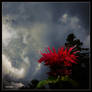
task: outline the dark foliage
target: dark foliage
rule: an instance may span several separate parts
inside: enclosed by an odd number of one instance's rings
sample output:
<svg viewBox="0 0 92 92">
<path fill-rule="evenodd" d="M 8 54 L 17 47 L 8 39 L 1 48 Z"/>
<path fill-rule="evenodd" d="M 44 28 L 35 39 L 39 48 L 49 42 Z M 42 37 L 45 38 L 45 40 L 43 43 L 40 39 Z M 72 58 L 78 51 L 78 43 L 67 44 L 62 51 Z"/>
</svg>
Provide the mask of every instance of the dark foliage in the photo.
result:
<svg viewBox="0 0 92 92">
<path fill-rule="evenodd" d="M 83 89 L 81 88 L 85 89 L 89 88 L 89 48 L 82 48 L 83 43 L 78 39 L 77 40 L 74 34 L 69 34 L 66 40 L 65 46 L 69 46 L 70 47 L 76 45 L 78 50 L 82 51 L 80 52 L 84 51 L 86 52 L 80 53 L 79 54 L 79 58 L 78 56 L 79 62 L 79 64 L 77 65 L 74 64 L 72 68 L 72 79 L 73 79 L 79 82 L 79 84 L 78 88 Z"/>
</svg>

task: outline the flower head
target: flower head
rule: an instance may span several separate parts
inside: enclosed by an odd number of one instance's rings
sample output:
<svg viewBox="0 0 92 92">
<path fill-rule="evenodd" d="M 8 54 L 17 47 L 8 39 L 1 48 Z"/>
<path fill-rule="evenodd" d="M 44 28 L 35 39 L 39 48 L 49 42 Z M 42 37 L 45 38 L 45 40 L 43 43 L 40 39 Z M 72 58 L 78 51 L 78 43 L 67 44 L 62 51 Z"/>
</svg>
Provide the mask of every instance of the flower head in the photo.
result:
<svg viewBox="0 0 92 92">
<path fill-rule="evenodd" d="M 74 47 L 69 48 L 69 51 L 68 48 L 64 49 L 64 47 L 62 47 L 58 49 L 58 53 L 56 53 L 56 51 L 54 47 L 52 48 L 52 50 L 50 49 L 50 47 L 48 47 L 48 51 L 47 51 L 47 49 L 44 49 L 46 51 L 46 53 L 43 53 L 41 52 L 42 57 L 38 60 L 39 63 L 41 63 L 41 62 L 45 62 L 45 65 L 61 64 L 61 63 L 64 63 L 66 66 L 71 66 L 72 63 L 74 63 L 77 64 L 77 62 L 76 61 L 78 61 L 78 59 L 77 58 L 78 56 L 75 55 L 76 53 L 80 51 L 75 51 L 71 53 L 72 50 L 74 49 Z M 52 51 L 53 50 L 53 51 Z M 49 51 L 49 52 L 48 52 Z"/>
<path fill-rule="evenodd" d="M 49 73 L 57 74 L 58 73 L 62 75 L 63 74 L 68 74 L 71 72 L 69 71 L 65 68 L 65 67 L 69 66 L 68 67 L 72 66 L 72 62 L 73 63 L 77 64 L 78 59 L 76 58 L 79 57 L 75 54 L 80 51 L 73 51 L 73 50 L 75 47 L 76 46 L 69 48 L 64 49 L 66 48 L 62 47 L 58 49 L 58 53 L 56 53 L 56 50 L 53 46 L 52 51 L 49 46 L 47 49 L 43 49 L 47 52 L 45 53 L 43 53 L 41 52 L 42 57 L 38 60 L 39 63 L 44 62 L 46 66 L 47 65 L 50 66 L 52 72 Z"/>
</svg>

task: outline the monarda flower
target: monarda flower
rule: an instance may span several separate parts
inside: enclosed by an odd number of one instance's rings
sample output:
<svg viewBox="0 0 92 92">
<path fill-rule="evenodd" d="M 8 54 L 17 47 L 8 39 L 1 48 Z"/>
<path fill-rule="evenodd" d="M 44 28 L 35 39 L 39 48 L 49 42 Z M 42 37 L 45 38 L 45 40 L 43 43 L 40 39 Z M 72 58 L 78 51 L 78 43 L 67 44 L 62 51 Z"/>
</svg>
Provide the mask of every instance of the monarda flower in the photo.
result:
<svg viewBox="0 0 92 92">
<path fill-rule="evenodd" d="M 44 49 L 45 53 L 43 53 L 41 52 L 42 57 L 38 60 L 39 63 L 44 62 L 45 64 L 46 65 L 50 67 L 51 71 L 50 73 L 49 71 L 49 74 L 60 75 L 69 75 L 71 72 L 71 70 L 68 70 L 67 67 L 71 67 L 73 63 L 77 64 L 78 59 L 76 58 L 79 57 L 75 54 L 80 51 L 73 51 L 72 53 L 72 51 L 75 47 L 76 46 L 69 48 L 64 49 L 66 48 L 63 47 L 59 48 L 57 53 L 56 54 L 56 50 L 53 46 L 51 51 L 50 47 L 46 48 L 48 49 Z"/>
</svg>

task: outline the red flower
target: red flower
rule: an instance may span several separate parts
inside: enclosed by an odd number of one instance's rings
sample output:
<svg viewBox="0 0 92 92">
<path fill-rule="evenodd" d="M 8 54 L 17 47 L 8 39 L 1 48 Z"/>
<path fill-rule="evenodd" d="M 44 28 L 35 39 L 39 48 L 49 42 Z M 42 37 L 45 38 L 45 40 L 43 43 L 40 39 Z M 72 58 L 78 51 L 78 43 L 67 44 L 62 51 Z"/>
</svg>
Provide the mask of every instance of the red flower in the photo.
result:
<svg viewBox="0 0 92 92">
<path fill-rule="evenodd" d="M 58 49 L 58 53 L 56 53 L 56 51 L 54 47 L 51 49 L 53 49 L 53 53 L 49 47 L 48 46 L 49 53 L 45 48 L 44 50 L 48 53 L 43 53 L 41 52 L 42 57 L 38 60 L 39 63 L 44 62 L 45 62 L 45 65 L 60 64 L 63 62 L 64 62 L 65 66 L 71 66 L 73 62 L 74 63 L 77 64 L 76 60 L 77 62 L 77 57 L 79 56 L 74 55 L 78 52 L 80 51 L 76 51 L 72 53 L 70 52 L 76 47 L 71 47 L 68 51 L 68 49 L 67 47 L 64 51 L 64 47 L 62 47 Z"/>
<path fill-rule="evenodd" d="M 78 59 L 76 58 L 79 56 L 74 55 L 78 52 L 80 51 L 76 51 L 70 52 L 76 47 L 72 47 L 68 49 L 69 48 L 64 49 L 64 47 L 62 47 L 58 49 L 58 53 L 56 53 L 56 51 L 54 47 L 53 46 L 52 51 L 48 46 L 48 49 L 45 49 L 43 50 L 47 52 L 45 53 L 43 53 L 41 52 L 42 57 L 38 60 L 39 63 L 43 62 L 46 64 L 44 65 L 49 65 L 51 69 L 52 72 L 51 73 L 55 75 L 56 74 L 58 73 L 62 75 L 63 74 L 70 74 L 70 72 L 64 67 L 71 66 L 72 66 L 72 62 L 73 63 L 77 64 Z M 57 67 L 57 69 L 54 68 Z"/>
</svg>

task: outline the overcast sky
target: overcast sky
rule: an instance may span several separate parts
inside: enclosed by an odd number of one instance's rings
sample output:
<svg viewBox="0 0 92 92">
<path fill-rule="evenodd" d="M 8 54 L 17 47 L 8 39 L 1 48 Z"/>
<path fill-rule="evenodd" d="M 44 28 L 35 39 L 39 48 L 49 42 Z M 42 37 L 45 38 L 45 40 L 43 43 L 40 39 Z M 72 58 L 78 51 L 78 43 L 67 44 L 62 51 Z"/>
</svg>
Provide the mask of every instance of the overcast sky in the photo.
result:
<svg viewBox="0 0 92 92">
<path fill-rule="evenodd" d="M 37 60 L 41 57 L 40 53 L 38 52 L 42 49 L 48 46 L 52 47 L 53 46 L 57 49 L 59 47 L 64 45 L 66 37 L 70 34 L 68 33 L 74 33 L 76 37 L 80 39 L 83 43 L 83 46 L 89 48 L 90 44 L 90 31 L 89 22 L 90 18 L 89 9 L 89 3 L 51 3 L 43 2 L 45 3 L 38 2 L 40 3 L 34 2 L 3 2 L 2 5 L 2 46 L 3 46 L 2 50 L 3 54 L 2 53 L 3 71 L 3 75 L 5 75 L 7 74 L 13 78 L 17 80 L 23 79 L 24 80 L 30 80 L 35 79 L 35 78 L 40 80 L 48 78 L 46 73 L 49 69 L 45 66 L 41 64 L 38 64 Z"/>
</svg>

